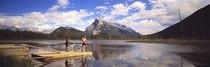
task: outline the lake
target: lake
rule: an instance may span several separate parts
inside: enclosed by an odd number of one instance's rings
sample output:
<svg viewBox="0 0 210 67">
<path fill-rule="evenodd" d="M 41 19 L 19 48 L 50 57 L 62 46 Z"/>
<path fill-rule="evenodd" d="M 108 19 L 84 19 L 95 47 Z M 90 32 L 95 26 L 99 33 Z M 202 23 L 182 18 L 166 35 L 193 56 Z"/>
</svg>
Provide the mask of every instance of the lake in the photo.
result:
<svg viewBox="0 0 210 67">
<path fill-rule="evenodd" d="M 83 57 L 66 58 L 54 60 L 46 62 L 41 61 L 37 60 L 32 60 L 33 65 L 36 67 L 73 67 L 123 67 L 208 67 L 210 64 L 209 65 L 210 57 L 210 50 L 208 44 L 190 45 L 182 45 L 170 44 L 150 43 L 144 43 L 126 42 L 126 40 L 89 40 L 88 47 L 88 51 L 92 51 L 93 52 L 93 56 Z M 13 41 L 11 42 L 7 41 L 1 42 L 6 43 L 26 43 L 32 45 L 41 47 L 52 50 L 65 51 L 65 45 L 61 43 L 64 43 L 64 40 L 54 40 L 52 41 Z M 30 47 L 29 54 L 41 52 L 46 52 L 48 51 L 32 48 L 31 49 Z M 79 41 L 75 40 L 74 43 L 79 43 Z M 81 44 L 77 44 L 75 45 L 79 45 Z M 31 56 L 30 54 L 29 57 Z"/>
</svg>

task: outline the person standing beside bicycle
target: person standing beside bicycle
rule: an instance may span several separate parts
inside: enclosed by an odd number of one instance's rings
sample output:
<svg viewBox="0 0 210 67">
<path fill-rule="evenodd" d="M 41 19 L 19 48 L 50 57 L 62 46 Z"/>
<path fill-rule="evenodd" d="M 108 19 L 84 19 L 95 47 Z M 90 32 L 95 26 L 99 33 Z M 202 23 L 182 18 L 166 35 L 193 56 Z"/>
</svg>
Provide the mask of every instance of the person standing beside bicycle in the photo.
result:
<svg viewBox="0 0 210 67">
<path fill-rule="evenodd" d="M 68 47 L 72 42 L 71 38 L 67 38 L 65 42 L 66 47 L 66 51 L 68 51 Z"/>
<path fill-rule="evenodd" d="M 82 51 L 85 51 L 83 52 L 87 51 L 86 48 L 87 48 L 87 44 L 85 43 L 89 43 L 88 42 L 85 34 L 81 39 L 80 42 L 81 40 L 82 46 Z M 83 49 L 83 46 L 85 46 L 85 49 Z"/>
</svg>

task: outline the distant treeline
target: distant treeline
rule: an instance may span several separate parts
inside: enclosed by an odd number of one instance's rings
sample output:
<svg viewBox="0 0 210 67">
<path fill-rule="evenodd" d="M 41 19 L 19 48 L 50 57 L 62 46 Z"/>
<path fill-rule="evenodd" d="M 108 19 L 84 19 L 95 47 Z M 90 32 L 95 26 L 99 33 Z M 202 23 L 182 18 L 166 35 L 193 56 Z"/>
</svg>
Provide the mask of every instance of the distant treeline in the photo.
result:
<svg viewBox="0 0 210 67">
<path fill-rule="evenodd" d="M 73 33 L 68 32 L 70 33 L 55 33 L 57 34 L 53 33 L 54 34 L 50 33 L 50 34 L 40 32 L 26 31 L 16 31 L 6 30 L 8 29 L 2 30 L 1 28 L 0 33 L 0 40 L 33 40 L 44 39 L 48 40 L 63 39 L 69 38 L 74 39 L 79 39 L 84 35 L 85 35 L 87 34 L 76 34 L 72 32 Z M 119 35 L 87 35 L 87 37 L 89 39 L 109 39 L 107 40 L 116 39 L 137 39 L 140 37 L 135 36 Z"/>
<path fill-rule="evenodd" d="M 44 39 L 48 40 L 61 39 L 71 38 L 74 39 L 80 39 L 83 35 L 76 34 L 74 35 L 70 35 L 66 34 L 68 35 L 60 34 L 49 34 L 40 32 L 28 31 L 15 31 L 4 29 L 6 30 L 0 30 L 0 40 L 33 40 Z"/>
<path fill-rule="evenodd" d="M 40 32 L 24 31 L 16 31 L 6 30 L 8 29 L 2 30 L 1 28 L 0 33 L 0 40 L 18 40 L 16 39 L 21 40 L 36 39 L 48 39 L 49 38 L 49 34 L 45 34 Z"/>
</svg>

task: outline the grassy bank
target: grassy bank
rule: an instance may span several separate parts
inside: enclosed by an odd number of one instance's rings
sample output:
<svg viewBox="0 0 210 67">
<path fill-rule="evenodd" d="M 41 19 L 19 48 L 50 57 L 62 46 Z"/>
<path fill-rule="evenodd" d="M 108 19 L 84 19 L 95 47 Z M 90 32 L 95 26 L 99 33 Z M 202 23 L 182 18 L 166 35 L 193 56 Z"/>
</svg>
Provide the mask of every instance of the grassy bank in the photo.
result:
<svg viewBox="0 0 210 67">
<path fill-rule="evenodd" d="M 175 44 L 208 44 L 206 43 L 210 44 L 210 40 L 183 40 L 169 39 L 139 39 L 141 40 L 136 40 L 126 41 L 129 42 L 139 42 L 152 43 L 162 43 Z"/>
</svg>

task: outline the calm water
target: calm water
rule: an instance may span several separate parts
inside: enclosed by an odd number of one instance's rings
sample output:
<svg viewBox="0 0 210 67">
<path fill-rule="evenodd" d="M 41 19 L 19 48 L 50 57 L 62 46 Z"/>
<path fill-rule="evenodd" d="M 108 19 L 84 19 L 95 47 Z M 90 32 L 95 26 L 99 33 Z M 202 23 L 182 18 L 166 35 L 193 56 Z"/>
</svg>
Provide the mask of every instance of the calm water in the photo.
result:
<svg viewBox="0 0 210 67">
<path fill-rule="evenodd" d="M 93 55 L 88 57 L 73 57 L 61 59 L 45 61 L 45 62 L 37 60 L 32 60 L 35 67 L 41 66 L 42 67 L 82 67 L 132 67 L 207 67 L 209 66 L 210 54 L 209 49 L 208 49 L 210 46 L 206 46 L 209 44 L 195 45 L 178 45 L 151 43 L 141 43 L 127 42 L 124 40 L 93 40 L 89 42 L 88 50 L 93 52 Z M 65 48 L 64 41 L 13 41 L 13 43 L 40 43 L 38 44 L 32 44 L 30 45 L 39 46 L 48 49 L 61 51 L 65 51 Z M 29 52 L 31 55 L 31 53 L 44 52 L 48 52 L 43 50 L 31 48 Z M 79 43 L 79 41 L 72 41 L 75 43 Z"/>
</svg>

